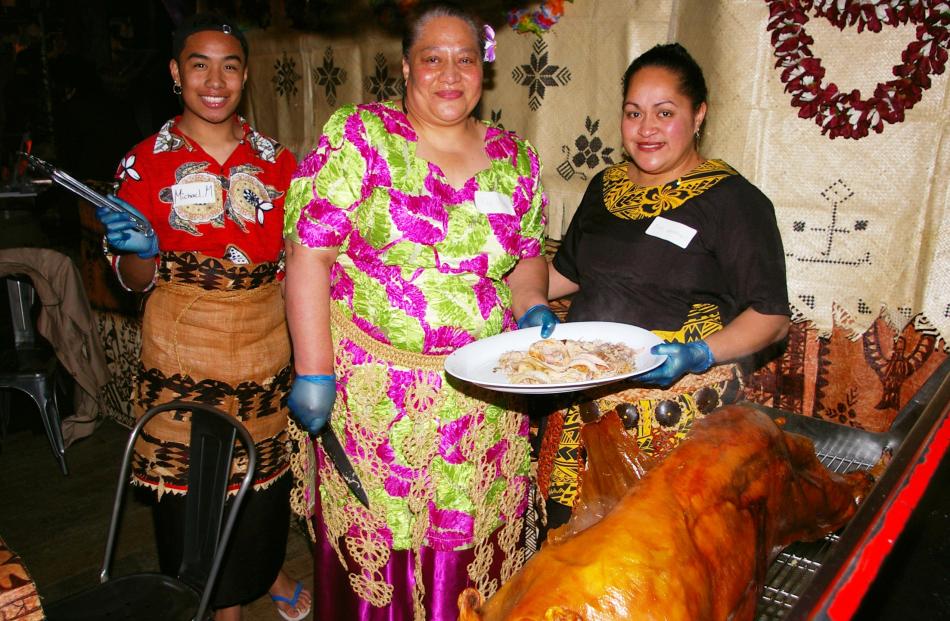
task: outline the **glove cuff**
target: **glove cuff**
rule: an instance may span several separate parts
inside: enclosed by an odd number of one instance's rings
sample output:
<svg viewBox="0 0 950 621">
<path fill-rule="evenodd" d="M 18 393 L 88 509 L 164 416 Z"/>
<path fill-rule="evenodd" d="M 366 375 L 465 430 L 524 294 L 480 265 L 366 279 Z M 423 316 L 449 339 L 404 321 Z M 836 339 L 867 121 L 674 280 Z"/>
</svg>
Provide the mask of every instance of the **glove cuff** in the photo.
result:
<svg viewBox="0 0 950 621">
<path fill-rule="evenodd" d="M 159 251 L 157 239 L 153 231 L 148 234 L 150 238 L 150 246 L 146 251 L 138 253 L 137 254 L 140 258 L 145 259 L 152 259 L 158 255 Z"/>
<path fill-rule="evenodd" d="M 316 375 L 314 374 L 306 374 L 302 375 L 297 375 L 296 379 L 302 380 L 308 382 L 317 384 L 331 382 L 335 382 L 336 377 L 335 374 Z"/>
<path fill-rule="evenodd" d="M 548 308 L 547 304 L 540 303 L 532 306 L 528 309 L 525 312 L 522 316 L 522 318 L 526 316 L 531 313 L 537 309 Z"/>
<path fill-rule="evenodd" d="M 689 343 L 689 346 L 694 349 L 697 355 L 695 363 L 690 371 L 694 373 L 702 373 L 706 371 L 715 364 L 715 359 L 707 343 L 703 339 Z"/>
<path fill-rule="evenodd" d="M 517 321 L 519 328 L 522 321 L 523 321 L 530 315 L 535 311 L 539 309 L 549 309 L 549 305 L 540 303 L 532 306 L 525 311 Z"/>
</svg>

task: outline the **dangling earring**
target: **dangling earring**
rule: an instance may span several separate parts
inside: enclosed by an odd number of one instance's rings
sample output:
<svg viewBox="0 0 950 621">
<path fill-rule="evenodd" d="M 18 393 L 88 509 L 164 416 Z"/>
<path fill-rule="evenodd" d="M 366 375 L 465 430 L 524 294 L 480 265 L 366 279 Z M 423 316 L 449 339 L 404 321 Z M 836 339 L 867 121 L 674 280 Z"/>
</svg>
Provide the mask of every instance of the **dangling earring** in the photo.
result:
<svg viewBox="0 0 950 621">
<path fill-rule="evenodd" d="M 176 82 L 173 85 L 172 92 L 176 95 L 181 95 L 182 93 L 182 89 L 180 84 Z"/>
</svg>

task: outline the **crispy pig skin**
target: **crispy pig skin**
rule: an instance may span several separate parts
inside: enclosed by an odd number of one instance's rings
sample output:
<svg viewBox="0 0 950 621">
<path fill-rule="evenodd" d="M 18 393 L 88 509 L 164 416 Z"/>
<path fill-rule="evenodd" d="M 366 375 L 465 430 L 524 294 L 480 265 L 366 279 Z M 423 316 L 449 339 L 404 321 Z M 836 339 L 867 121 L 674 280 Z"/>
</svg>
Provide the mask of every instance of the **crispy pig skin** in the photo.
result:
<svg viewBox="0 0 950 621">
<path fill-rule="evenodd" d="M 782 430 L 765 414 L 745 405 L 728 406 L 696 422 L 688 438 L 631 486 L 602 519 L 591 525 L 580 519 L 572 530 L 549 542 L 487 602 L 472 588 L 459 595 L 460 621 L 533 620 L 557 621 L 654 620 L 752 620 L 768 564 L 792 541 L 817 539 L 847 523 L 874 482 L 869 473 L 857 472 L 840 475 L 830 472 L 818 461 L 811 440 Z M 621 426 L 613 413 L 583 430 L 585 445 L 595 433 L 597 445 L 623 447 Z M 587 482 L 601 470 L 611 476 L 609 463 L 591 463 L 582 480 L 581 492 L 607 489 Z M 604 507 L 606 503 L 587 500 L 586 507 Z"/>
</svg>

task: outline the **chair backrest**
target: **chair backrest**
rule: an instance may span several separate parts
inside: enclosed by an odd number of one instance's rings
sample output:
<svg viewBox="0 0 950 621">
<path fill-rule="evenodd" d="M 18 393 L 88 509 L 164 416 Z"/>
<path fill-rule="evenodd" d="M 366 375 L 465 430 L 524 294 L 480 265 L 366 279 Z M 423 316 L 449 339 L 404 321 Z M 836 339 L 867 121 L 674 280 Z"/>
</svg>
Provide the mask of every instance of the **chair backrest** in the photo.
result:
<svg viewBox="0 0 950 621">
<path fill-rule="evenodd" d="M 31 347 L 35 344 L 36 338 L 33 315 L 33 306 L 36 296 L 35 291 L 28 277 L 19 277 L 9 276 L 4 278 L 7 297 L 13 331 L 14 346 L 17 350 L 23 347 Z"/>
<path fill-rule="evenodd" d="M 123 501 L 128 485 L 135 441 L 149 421 L 158 414 L 171 411 L 190 412 L 191 423 L 189 457 L 188 491 L 185 502 L 184 550 L 178 579 L 201 592 L 200 604 L 194 618 L 200 619 L 207 608 L 240 507 L 252 483 L 257 460 L 256 450 L 250 435 L 240 421 L 207 404 L 175 401 L 151 408 L 142 416 L 133 429 L 127 442 L 120 472 L 100 580 L 104 582 L 109 580 Z M 247 456 L 247 469 L 225 519 L 224 515 L 233 454 L 236 440 L 242 444 Z"/>
</svg>

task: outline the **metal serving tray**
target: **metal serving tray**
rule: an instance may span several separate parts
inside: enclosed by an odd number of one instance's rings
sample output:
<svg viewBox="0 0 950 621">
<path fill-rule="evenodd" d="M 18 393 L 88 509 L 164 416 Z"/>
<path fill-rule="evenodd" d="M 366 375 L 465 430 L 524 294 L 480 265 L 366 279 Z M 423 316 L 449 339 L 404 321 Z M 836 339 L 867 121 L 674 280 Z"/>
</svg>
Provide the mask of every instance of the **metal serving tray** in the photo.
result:
<svg viewBox="0 0 950 621">
<path fill-rule="evenodd" d="M 822 463 L 834 472 L 869 469 L 880 460 L 884 449 L 890 449 L 895 456 L 873 490 L 868 495 L 867 505 L 873 496 L 881 496 L 880 486 L 894 483 L 895 477 L 888 477 L 888 471 L 901 465 L 898 452 L 906 453 L 915 451 L 918 446 L 904 446 L 906 438 L 914 431 L 915 443 L 919 444 L 925 431 L 918 427 L 932 425 L 936 415 L 928 415 L 924 421 L 921 415 L 935 397 L 946 400 L 947 386 L 940 386 L 950 379 L 950 360 L 947 361 L 933 375 L 899 413 L 890 431 L 882 433 L 869 432 L 764 406 L 752 404 L 775 419 L 784 418 L 783 429 L 809 437 L 814 442 L 817 455 Z M 783 551 L 767 570 L 765 585 L 757 609 L 756 619 L 760 621 L 770 621 L 788 618 L 798 602 L 811 588 L 815 576 L 826 562 L 833 560 L 835 548 L 848 528 L 867 526 L 856 515 L 849 526 L 818 541 L 794 543 Z M 875 508 L 862 505 L 859 514 L 866 508 L 868 513 Z"/>
</svg>

